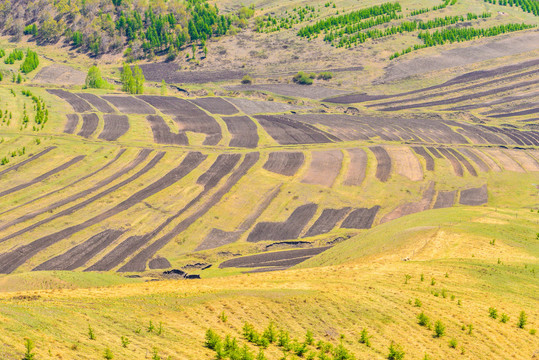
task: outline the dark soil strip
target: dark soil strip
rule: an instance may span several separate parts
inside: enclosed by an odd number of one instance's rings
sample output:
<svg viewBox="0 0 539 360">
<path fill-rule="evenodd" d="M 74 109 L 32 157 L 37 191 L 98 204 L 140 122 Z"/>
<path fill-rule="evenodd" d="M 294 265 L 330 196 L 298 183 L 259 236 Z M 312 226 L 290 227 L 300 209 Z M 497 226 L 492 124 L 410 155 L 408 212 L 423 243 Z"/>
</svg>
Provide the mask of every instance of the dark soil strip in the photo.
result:
<svg viewBox="0 0 539 360">
<path fill-rule="evenodd" d="M 437 150 L 442 154 L 444 155 L 446 159 L 448 159 L 452 166 L 454 170 L 454 172 L 457 176 L 462 177 L 463 175 L 463 169 L 461 164 L 456 157 L 444 148 L 438 148 Z"/>
<path fill-rule="evenodd" d="M 64 90 L 58 89 L 47 89 L 46 91 L 61 98 L 69 103 L 73 107 L 74 111 L 80 113 L 88 111 L 93 111 L 93 109 L 88 102 L 70 92 Z"/>
<path fill-rule="evenodd" d="M 456 194 L 456 190 L 452 191 L 439 191 L 437 197 L 436 201 L 433 207 L 433 209 L 446 208 L 452 207 L 453 206 Z"/>
<path fill-rule="evenodd" d="M 381 111 L 396 111 L 414 108 L 419 108 L 442 105 L 447 105 L 479 98 L 520 88 L 528 86 L 537 84 L 537 80 L 531 80 L 529 81 L 521 82 L 505 86 L 471 94 L 460 96 L 453 98 L 439 100 L 427 102 L 383 108 Z"/>
<path fill-rule="evenodd" d="M 79 121 L 79 115 L 77 114 L 67 114 L 67 121 L 64 129 L 64 133 L 70 134 L 74 134 L 75 131 Z"/>
<path fill-rule="evenodd" d="M 108 113 L 114 113 L 115 111 L 110 105 L 110 104 L 101 98 L 93 94 L 89 93 L 77 93 L 75 94 L 88 102 L 94 106 L 99 112 Z"/>
<path fill-rule="evenodd" d="M 383 147 L 379 146 L 374 146 L 369 148 L 372 151 L 376 158 L 377 162 L 376 177 L 382 182 L 386 182 L 389 178 L 391 170 L 391 159 L 388 153 Z"/>
<path fill-rule="evenodd" d="M 82 116 L 83 120 L 83 124 L 80 131 L 79 131 L 78 135 L 83 137 L 88 138 L 95 132 L 97 128 L 99 123 L 99 119 L 97 115 L 93 113 L 89 113 L 91 114 L 83 114 Z"/>
<path fill-rule="evenodd" d="M 144 101 L 162 112 L 167 115 L 176 116 L 180 115 L 188 117 L 208 116 L 206 113 L 190 102 L 186 100 L 174 97 L 168 96 L 141 95 L 137 98 Z"/>
<path fill-rule="evenodd" d="M 529 61 L 496 68 L 489 70 L 482 70 L 470 72 L 456 77 L 444 83 L 416 90 L 390 95 L 378 95 L 354 94 L 336 97 L 323 100 L 323 101 L 328 102 L 347 104 L 352 103 L 356 103 L 375 100 L 391 98 L 414 94 L 437 89 L 457 84 L 462 84 L 482 79 L 506 74 L 511 72 L 518 71 L 534 66 L 539 65 L 539 60 L 534 59 Z"/>
<path fill-rule="evenodd" d="M 239 154 L 221 154 L 207 171 L 198 178 L 197 183 L 204 185 L 204 189 L 199 194 L 180 210 L 176 213 L 168 218 L 151 232 L 141 236 L 134 236 L 127 239 L 94 265 L 87 271 L 107 271 L 117 266 L 129 256 L 148 242 L 173 221 L 194 205 L 198 203 L 202 197 L 214 187 L 225 176 L 230 173 L 241 157 Z"/>
<path fill-rule="evenodd" d="M 207 145 L 212 146 L 218 144 L 222 137 L 221 130 L 220 126 L 214 118 L 204 114 L 204 115 L 195 117 L 180 115 L 173 118 L 183 132 L 191 131 L 192 132 L 206 134 L 206 137 L 202 145 Z"/>
<path fill-rule="evenodd" d="M 170 129 L 161 116 L 155 115 L 150 115 L 146 117 L 150 124 L 155 142 L 161 144 L 188 145 L 188 140 L 187 136 L 183 133 L 176 134 L 171 132 Z"/>
<path fill-rule="evenodd" d="M 367 165 L 367 156 L 364 150 L 358 148 L 356 149 L 349 149 L 345 150 L 350 154 L 350 162 L 346 176 L 344 180 L 343 184 L 349 186 L 360 186 L 362 183 L 365 177 Z"/>
<path fill-rule="evenodd" d="M 437 158 L 439 159 L 443 159 L 444 158 L 443 156 L 436 148 L 432 147 L 427 147 L 427 148 L 431 153 L 433 155 Z"/>
<path fill-rule="evenodd" d="M 50 177 L 68 168 L 84 159 L 86 155 L 79 155 L 59 166 L 37 177 L 30 181 L 0 192 L 0 198 L 14 193 L 41 182 Z"/>
<path fill-rule="evenodd" d="M 331 231 L 337 224 L 340 221 L 350 212 L 351 208 L 347 207 L 342 209 L 324 209 L 321 215 L 309 229 L 303 237 L 309 237 L 327 233 Z"/>
<path fill-rule="evenodd" d="M 416 147 L 412 147 L 412 148 L 416 153 L 424 158 L 426 165 L 426 170 L 429 171 L 434 171 L 434 164 L 435 166 L 434 160 L 430 154 L 422 147 L 420 147 L 414 146 Z"/>
<path fill-rule="evenodd" d="M 243 71 L 221 70 L 210 71 L 206 70 L 198 71 L 182 71 L 176 63 L 161 62 L 163 63 L 142 64 L 140 67 L 147 81 L 161 82 L 163 80 L 169 84 L 194 83 L 198 84 L 210 82 L 218 82 L 222 81 L 240 79 L 248 73 Z"/>
<path fill-rule="evenodd" d="M 445 91 L 431 94 L 424 94 L 421 96 L 413 98 L 407 98 L 399 100 L 391 101 L 369 105 L 367 107 L 380 106 L 384 106 L 416 101 L 420 101 L 429 98 L 442 96 L 453 93 L 457 92 L 461 92 L 487 86 L 495 83 L 511 81 L 517 79 L 521 79 L 522 77 L 539 73 L 539 70 L 536 69 L 522 73 L 492 80 L 478 84 L 473 85 L 461 88 L 460 87 L 455 89 Z"/>
<path fill-rule="evenodd" d="M 302 258 L 304 260 L 313 256 L 317 255 L 330 248 L 330 245 L 325 247 L 291 250 L 272 252 L 253 255 L 236 258 L 225 261 L 220 264 L 218 268 L 241 267 L 260 267 L 267 266 L 266 263 L 274 263 L 285 260 Z M 273 266 L 279 266 L 277 265 L 272 265 Z"/>
<path fill-rule="evenodd" d="M 250 228 L 267 208 L 275 197 L 279 194 L 281 186 L 280 185 L 270 191 L 259 204 L 253 213 L 250 214 L 240 225 L 236 231 L 231 231 L 229 232 L 214 228 L 210 232 L 195 250 L 196 251 L 211 249 L 235 242 L 240 238 L 242 234 Z"/>
<path fill-rule="evenodd" d="M 31 156 L 27 159 L 8 168 L 0 171 L 0 176 L 4 175 L 6 173 L 13 171 L 18 171 L 18 169 L 26 164 L 35 160 L 46 154 L 52 150 L 56 148 L 56 146 L 51 146 L 34 155 Z"/>
<path fill-rule="evenodd" d="M 8 210 L 0 212 L 0 215 L 14 210 L 27 205 L 34 202 L 46 197 L 60 192 L 79 183 L 88 178 L 93 176 L 101 171 L 105 169 L 114 163 L 125 153 L 126 149 L 121 149 L 118 153 L 113 159 L 103 166 L 97 170 L 84 176 L 69 184 L 57 190 L 55 190 L 43 195 L 28 201 L 26 203 L 18 205 Z M 7 227 L 5 223 L 0 226 L 0 230 L 4 229 Z"/>
<path fill-rule="evenodd" d="M 127 116 L 122 115 L 104 114 L 104 129 L 100 134 L 98 138 L 109 141 L 113 141 L 117 140 L 120 136 L 124 135 L 129 129 L 129 121 Z"/>
<path fill-rule="evenodd" d="M 190 100 L 191 102 L 208 111 L 213 114 L 228 115 L 232 115 L 238 113 L 238 110 L 230 103 L 223 99 L 219 97 L 208 97 L 204 98 L 199 98 L 194 100 Z"/>
<path fill-rule="evenodd" d="M 380 206 L 377 205 L 371 208 L 362 208 L 353 210 L 343 222 L 340 227 L 342 228 L 365 229 L 370 229 L 379 210 Z"/>
<path fill-rule="evenodd" d="M 471 175 L 473 176 L 477 176 L 477 173 L 475 169 L 465 157 L 461 155 L 458 151 L 454 150 L 455 149 L 448 148 L 447 150 L 453 154 L 466 168 Z"/>
<path fill-rule="evenodd" d="M 131 162 L 128 166 L 122 169 L 105 179 L 98 182 L 92 187 L 51 204 L 37 211 L 31 212 L 11 221 L 0 225 L 0 231 L 20 223 L 31 219 L 42 214 L 49 212 L 57 208 L 84 197 L 104 186 L 109 184 L 130 171 L 144 161 L 152 151 L 148 149 L 144 149 L 139 154 L 136 159 Z M 50 218 L 44 219 L 26 228 L 20 230 L 0 240 L 0 243 L 38 227 L 43 224 L 51 221 L 60 216 L 67 215 L 110 193 L 110 189 L 96 195 L 83 203 L 83 206 L 77 206 L 72 207 L 54 215 Z M 115 190 L 120 187 L 114 186 L 113 189 Z M 120 183 L 124 185 L 128 182 L 123 181 L 125 182 Z"/>
<path fill-rule="evenodd" d="M 515 112 L 498 114 L 494 115 L 489 115 L 489 117 L 496 118 L 501 118 L 517 116 L 521 116 L 539 113 L 539 107 L 534 108 Z"/>
<path fill-rule="evenodd" d="M 472 151 L 468 149 L 464 148 L 463 148 L 458 149 L 458 150 L 472 160 L 478 166 L 480 170 L 484 172 L 488 172 L 490 169 L 487 164 Z"/>
<path fill-rule="evenodd" d="M 172 266 L 169 261 L 165 258 L 161 257 L 156 257 L 158 258 L 151 259 L 149 263 L 149 268 L 153 270 L 156 269 L 166 269 L 171 267 Z"/>
<path fill-rule="evenodd" d="M 247 116 L 238 116 L 234 117 L 224 117 L 222 118 L 225 122 L 228 129 L 232 136 L 232 138 L 229 144 L 230 147 L 235 147 L 256 148 L 259 138 L 256 124 Z"/>
<path fill-rule="evenodd" d="M 460 192 L 460 204 L 465 205 L 477 206 L 485 204 L 488 202 L 488 195 L 487 186 L 485 183 L 482 187 L 463 190 Z"/>
<path fill-rule="evenodd" d="M 423 193 L 422 199 L 418 201 L 414 202 L 410 202 L 399 206 L 392 211 L 387 214 L 380 220 L 380 224 L 388 222 L 404 216 L 424 211 L 430 209 L 431 204 L 433 200 L 435 193 L 435 185 L 432 180 L 428 185 L 428 186 Z"/>
<path fill-rule="evenodd" d="M 125 200 L 116 205 L 112 208 L 103 212 L 84 222 L 64 229 L 55 233 L 40 238 L 28 244 L 19 247 L 7 253 L 0 254 L 0 273 L 10 273 L 15 270 L 36 254 L 50 246 L 78 232 L 124 211 L 147 198 L 170 186 L 189 173 L 201 163 L 206 157 L 199 152 L 191 152 L 185 158 L 181 164 L 150 185 L 135 193 Z M 152 168 L 160 158 L 158 154 L 147 166 L 151 164 Z"/>
<path fill-rule="evenodd" d="M 121 230 L 115 230 L 109 229 L 91 237 L 90 239 L 72 248 L 63 254 L 55 257 L 39 265 L 32 270 L 34 271 L 61 270 L 74 270 L 79 267 L 84 266 L 87 262 L 112 243 L 125 232 Z"/>
<path fill-rule="evenodd" d="M 155 110 L 150 106 L 134 97 L 130 96 L 103 96 L 103 98 L 111 103 L 121 112 L 127 114 L 155 114 Z"/>
<path fill-rule="evenodd" d="M 328 143 L 335 141 L 341 141 L 338 138 L 311 125 L 307 124 L 280 116 L 260 115 L 255 117 L 268 133 L 273 138 L 281 145 L 299 144 Z"/>
<path fill-rule="evenodd" d="M 293 176 L 299 169 L 303 165 L 304 159 L 304 154 L 301 152 L 273 152 L 269 154 L 268 159 L 263 167 L 266 170 L 279 174 L 287 176 Z"/>
<path fill-rule="evenodd" d="M 226 195 L 259 159 L 259 153 L 252 153 L 246 154 L 243 161 L 227 180 L 223 187 L 213 194 L 207 202 L 197 211 L 182 221 L 174 228 L 169 232 L 136 255 L 127 263 L 123 267 L 119 269 L 120 272 L 137 271 L 144 271 L 148 260 L 158 251 L 191 225 L 197 220 L 204 215 Z"/>
<path fill-rule="evenodd" d="M 312 203 L 310 204 L 302 205 L 294 210 L 285 222 L 259 222 L 248 236 L 247 241 L 251 242 L 255 242 L 267 240 L 285 240 L 298 238 L 302 230 L 316 213 L 317 205 Z"/>
</svg>

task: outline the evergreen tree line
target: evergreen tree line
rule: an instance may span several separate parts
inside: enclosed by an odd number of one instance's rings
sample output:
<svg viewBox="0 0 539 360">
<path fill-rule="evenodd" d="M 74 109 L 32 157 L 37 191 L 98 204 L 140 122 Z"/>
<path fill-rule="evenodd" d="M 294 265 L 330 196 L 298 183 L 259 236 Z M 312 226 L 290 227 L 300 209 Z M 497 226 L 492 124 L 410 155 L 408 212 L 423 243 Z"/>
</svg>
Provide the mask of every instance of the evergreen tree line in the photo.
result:
<svg viewBox="0 0 539 360">
<path fill-rule="evenodd" d="M 458 0 L 445 0 L 442 4 L 435 6 L 431 8 L 424 8 L 416 10 L 413 10 L 410 15 L 413 16 L 429 12 L 438 10 L 443 9 L 450 5 L 454 5 L 457 1 Z"/>
<path fill-rule="evenodd" d="M 345 14 L 331 17 L 319 21 L 314 24 L 303 27 L 298 31 L 297 35 L 301 37 L 305 37 L 309 38 L 314 35 L 320 34 L 322 32 L 327 32 L 331 30 L 343 27 L 347 25 L 354 25 L 362 20 L 382 15 L 389 15 L 401 11 L 401 5 L 397 2 L 392 3 L 385 3 Z"/>
<path fill-rule="evenodd" d="M 39 63 L 39 58 L 36 52 L 33 51 L 28 49 L 27 52 L 26 57 L 24 61 L 21 65 L 20 69 L 23 73 L 27 74 L 29 73 L 38 67 Z"/>
<path fill-rule="evenodd" d="M 535 27 L 537 25 L 533 25 L 512 23 L 492 27 L 479 29 L 470 27 L 466 28 L 450 28 L 439 30 L 432 32 L 420 32 L 417 37 L 422 40 L 424 44 L 406 48 L 400 52 L 397 52 L 390 56 L 390 60 L 396 58 L 412 51 L 418 49 L 451 43 L 467 41 L 483 37 L 490 37 L 512 32 L 523 30 Z"/>
<path fill-rule="evenodd" d="M 539 1 L 535 0 L 484 0 L 484 2 L 505 6 L 509 6 L 514 7 L 512 6 L 520 7 L 523 11 L 534 14 L 535 16 L 539 16 Z"/>
<path fill-rule="evenodd" d="M 325 36 L 324 40 L 337 47 L 350 47 L 359 43 L 363 43 L 369 39 L 374 39 L 405 32 L 410 32 L 418 30 L 424 30 L 451 25 L 468 20 L 491 17 L 491 13 L 484 13 L 480 15 L 469 13 L 466 17 L 462 16 L 448 16 L 441 18 L 436 18 L 426 21 L 404 21 L 397 25 L 389 27 L 383 30 L 379 29 L 375 29 L 362 32 L 350 33 L 346 27 L 340 31 L 335 33 L 333 32 Z M 382 21 L 376 21 L 373 25 L 370 20 L 365 22 L 365 26 L 358 26 L 357 29 L 365 28 L 377 25 L 384 22 Z M 335 43 L 338 38 L 339 42 Z M 355 27 L 352 29 L 357 31 Z"/>
</svg>

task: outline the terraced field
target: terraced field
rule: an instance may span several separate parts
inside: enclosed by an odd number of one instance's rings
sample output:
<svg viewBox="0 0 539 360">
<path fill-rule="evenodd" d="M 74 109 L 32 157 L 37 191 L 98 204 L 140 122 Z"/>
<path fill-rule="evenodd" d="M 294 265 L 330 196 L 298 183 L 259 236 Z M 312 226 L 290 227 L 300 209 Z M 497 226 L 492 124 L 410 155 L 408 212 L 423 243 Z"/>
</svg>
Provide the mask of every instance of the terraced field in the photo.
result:
<svg viewBox="0 0 539 360">
<path fill-rule="evenodd" d="M 349 236 L 414 213 L 453 206 L 480 206 L 488 204 L 491 184 L 500 176 L 519 173 L 531 180 L 539 177 L 538 129 L 496 123 L 498 115 L 480 123 L 444 118 L 448 104 L 484 103 L 482 98 L 536 85 L 529 77 L 534 77 L 539 63 L 530 61 L 484 71 L 465 74 L 439 85 L 400 94 L 380 96 L 357 94 L 325 99 L 326 103 L 352 103 L 380 110 L 376 113 L 344 114 L 338 104 L 319 114 L 316 101 L 301 111 L 288 111 L 271 104 L 258 106 L 258 111 L 244 110 L 241 98 L 199 97 L 186 100 L 175 96 L 99 94 L 50 89 L 39 90 L 59 116 L 48 129 L 52 137 L 34 148 L 28 159 L 3 165 L 0 181 L 8 185 L 0 194 L 3 209 L 0 225 L 0 272 L 8 273 L 32 270 L 69 270 L 139 272 L 154 269 L 178 267 L 202 255 L 211 262 L 265 269 L 283 269 L 316 254 L 318 250 L 297 256 L 294 252 L 262 255 L 243 259 L 240 255 L 273 248 L 272 244 L 302 239 L 301 245 L 324 251 L 338 238 Z M 409 114 L 410 109 L 431 107 L 440 114 L 438 118 L 423 113 Z M 473 90 L 470 96 L 450 97 L 451 92 Z M 395 197 L 395 187 L 407 188 L 406 193 Z M 70 146 L 75 141 L 84 144 L 82 148 Z M 515 116 L 533 116 L 533 110 Z M 263 113 L 273 106 L 277 113 Z M 111 160 L 96 161 L 102 155 Z M 261 204 L 255 200 L 264 193 Z"/>
</svg>

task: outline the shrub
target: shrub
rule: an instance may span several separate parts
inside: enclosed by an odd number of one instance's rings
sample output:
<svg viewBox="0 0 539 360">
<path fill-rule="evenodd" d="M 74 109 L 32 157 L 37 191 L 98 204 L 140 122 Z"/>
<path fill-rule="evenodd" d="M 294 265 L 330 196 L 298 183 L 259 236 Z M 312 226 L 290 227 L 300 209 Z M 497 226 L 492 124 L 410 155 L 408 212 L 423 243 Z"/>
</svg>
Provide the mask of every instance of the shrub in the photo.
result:
<svg viewBox="0 0 539 360">
<path fill-rule="evenodd" d="M 425 312 L 421 312 L 418 316 L 418 323 L 419 325 L 428 327 L 430 323 L 430 321 L 428 317 L 423 313 Z"/>
<path fill-rule="evenodd" d="M 293 77 L 293 81 L 296 83 L 303 85 L 311 85 L 313 82 L 312 78 L 308 75 L 302 71 L 300 71 Z"/>
<path fill-rule="evenodd" d="M 453 338 L 449 341 L 449 347 L 454 348 L 458 347 L 457 346 L 457 340 Z"/>
<path fill-rule="evenodd" d="M 267 339 L 269 343 L 273 343 L 277 341 L 277 332 L 272 321 L 270 323 L 266 329 L 264 331 L 262 336 L 266 339 Z"/>
<path fill-rule="evenodd" d="M 370 338 L 366 329 L 364 328 L 361 332 L 359 342 L 366 345 L 368 347 L 370 347 L 371 346 L 369 338 Z"/>
<path fill-rule="evenodd" d="M 414 304 L 416 307 L 420 307 L 422 306 L 422 302 L 417 298 L 416 297 Z"/>
<path fill-rule="evenodd" d="M 322 72 L 318 74 L 317 78 L 323 80 L 327 80 L 325 81 L 332 79 L 333 75 L 331 72 Z"/>
<path fill-rule="evenodd" d="M 445 327 L 441 321 L 439 319 L 435 324 L 435 330 L 434 328 L 435 333 L 435 337 L 440 337 L 444 336 L 445 332 Z"/>
<path fill-rule="evenodd" d="M 537 331 L 535 330 L 537 329 L 530 329 L 529 333 L 532 335 L 535 335 Z"/>
<path fill-rule="evenodd" d="M 107 89 L 112 89 L 112 85 L 103 79 L 101 73 L 100 69 L 96 66 L 93 66 L 89 68 L 85 82 L 85 88 Z"/>
<path fill-rule="evenodd" d="M 129 339 L 125 336 L 121 336 L 121 341 L 122 347 L 127 348 L 127 347 L 130 343 Z"/>
<path fill-rule="evenodd" d="M 224 323 L 226 323 L 228 318 L 224 311 L 223 310 L 219 316 L 220 321 Z"/>
<path fill-rule="evenodd" d="M 436 283 L 435 279 L 433 277 L 431 280 L 431 286 L 434 286 Z"/>
<path fill-rule="evenodd" d="M 489 316 L 494 319 L 497 319 L 498 314 L 497 313 L 497 309 L 496 309 L 492 307 L 490 307 L 489 310 Z"/>
<path fill-rule="evenodd" d="M 333 359 L 336 360 L 350 360 L 354 359 L 353 355 L 344 347 L 342 343 L 340 344 L 334 348 L 333 353 Z"/>
<path fill-rule="evenodd" d="M 247 75 L 245 75 L 242 79 L 241 83 L 244 84 L 252 84 L 253 80 L 251 76 Z"/>
<path fill-rule="evenodd" d="M 517 322 L 517 326 L 522 329 L 524 328 L 527 323 L 527 316 L 524 311 L 521 311 L 519 317 L 518 321 Z"/>
<path fill-rule="evenodd" d="M 151 319 L 149 322 L 149 324 L 147 328 L 147 332 L 153 332 L 155 329 L 155 325 L 154 327 L 153 323 Z"/>
<path fill-rule="evenodd" d="M 88 331 L 88 336 L 90 340 L 96 340 L 96 337 L 94 332 L 91 326 L 89 324 Z"/>
<path fill-rule="evenodd" d="M 221 341 L 220 337 L 211 329 L 206 330 L 205 339 L 205 344 L 204 346 L 212 350 L 214 350 L 220 345 Z"/>
<path fill-rule="evenodd" d="M 256 360 L 267 360 L 267 358 L 265 356 L 264 352 L 260 349 L 257 355 Z"/>
<path fill-rule="evenodd" d="M 408 284 L 408 282 L 411 278 L 411 275 L 409 274 L 405 274 L 405 280 L 404 284 Z"/>
<path fill-rule="evenodd" d="M 20 69 L 23 73 L 27 74 L 29 73 L 38 67 L 39 63 L 39 59 L 37 53 L 33 51 L 29 50 L 28 49 L 26 57 L 24 61 L 21 65 Z"/>
<path fill-rule="evenodd" d="M 313 334 L 310 330 L 308 330 L 305 337 L 305 344 L 308 345 L 312 345 L 314 343 L 314 339 Z"/>
<path fill-rule="evenodd" d="M 112 352 L 109 348 L 106 348 L 104 352 L 104 358 L 108 360 L 112 360 L 114 357 L 114 356 Z"/>
<path fill-rule="evenodd" d="M 161 360 L 161 358 L 158 353 L 158 350 L 155 346 L 153 349 L 153 353 L 152 360 Z"/>
<path fill-rule="evenodd" d="M 504 313 L 502 313 L 500 317 L 500 321 L 503 323 L 507 323 L 509 320 L 510 319 L 508 315 Z"/>
<path fill-rule="evenodd" d="M 32 340 L 28 338 L 26 338 L 25 341 L 25 351 L 26 349 L 24 356 L 22 360 L 33 360 L 35 359 L 35 355 L 32 351 L 34 348 L 34 344 Z"/>
<path fill-rule="evenodd" d="M 404 359 L 405 354 L 400 345 L 399 345 L 392 342 L 391 343 L 389 347 L 389 352 L 387 358 L 389 360 L 400 360 Z"/>
</svg>

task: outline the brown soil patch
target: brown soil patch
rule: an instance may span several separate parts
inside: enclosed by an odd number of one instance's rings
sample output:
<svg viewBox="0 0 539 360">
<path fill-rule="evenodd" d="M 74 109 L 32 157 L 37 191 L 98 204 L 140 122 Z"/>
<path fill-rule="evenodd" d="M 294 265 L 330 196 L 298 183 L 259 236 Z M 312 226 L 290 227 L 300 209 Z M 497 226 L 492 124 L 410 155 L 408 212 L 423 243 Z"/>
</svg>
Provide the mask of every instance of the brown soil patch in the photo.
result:
<svg viewBox="0 0 539 360">
<path fill-rule="evenodd" d="M 238 108 L 242 110 L 245 114 L 250 115 L 264 113 L 281 113 L 296 110 L 303 110 L 312 108 L 307 106 L 293 105 L 279 102 L 269 101 L 257 101 L 241 98 L 226 98 L 227 101 L 233 104 Z"/>
<path fill-rule="evenodd" d="M 88 111 L 93 111 L 93 109 L 88 102 L 77 96 L 67 91 L 59 89 L 47 89 L 46 91 L 61 98 L 70 104 L 74 110 L 76 112 L 80 113 Z"/>
<path fill-rule="evenodd" d="M 324 209 L 322 213 L 312 226 L 308 230 L 303 237 L 309 237 L 327 233 L 331 231 L 337 224 L 339 222 L 350 212 L 351 208 L 347 207 L 340 209 Z"/>
<path fill-rule="evenodd" d="M 340 227 L 342 228 L 363 229 L 370 229 L 379 210 L 380 206 L 377 205 L 371 208 L 362 208 L 353 210 L 347 217 L 343 222 Z"/>
<path fill-rule="evenodd" d="M 384 148 L 380 146 L 374 146 L 369 148 L 376 158 L 377 162 L 376 177 L 382 182 L 386 182 L 389 178 L 391 170 L 392 165 L 390 156 Z"/>
<path fill-rule="evenodd" d="M 41 69 L 32 80 L 32 83 L 43 84 L 51 84 L 55 85 L 60 84 L 66 86 L 70 86 L 85 85 L 86 74 L 84 72 L 76 70 L 68 66 L 59 64 L 52 64 Z"/>
<path fill-rule="evenodd" d="M 310 204 L 302 205 L 294 210 L 285 222 L 258 222 L 255 227 L 248 236 L 247 241 L 252 242 L 257 242 L 267 240 L 285 240 L 298 238 L 303 229 L 314 215 L 317 208 L 317 204 Z"/>
<path fill-rule="evenodd" d="M 188 145 L 188 139 L 184 132 L 176 134 L 171 132 L 170 129 L 162 117 L 157 115 L 148 115 L 146 119 L 147 119 L 150 124 L 152 131 L 155 143 L 165 144 Z"/>
<path fill-rule="evenodd" d="M 238 110 L 230 103 L 223 99 L 219 97 L 208 97 L 204 98 L 200 98 L 189 101 L 208 111 L 213 114 L 232 115 L 238 113 Z"/>
<path fill-rule="evenodd" d="M 259 139 L 257 127 L 255 123 L 247 116 L 235 116 L 233 117 L 224 117 L 222 118 L 226 124 L 227 127 L 232 136 L 232 137 L 228 146 L 232 147 L 256 148 Z"/>
<path fill-rule="evenodd" d="M 315 184 L 330 187 L 332 186 L 341 169 L 343 154 L 341 150 L 326 150 L 324 151 L 315 151 L 311 152 L 312 158 L 310 165 L 301 182 L 309 184 Z"/>
<path fill-rule="evenodd" d="M 405 177 L 412 181 L 419 181 L 423 179 L 423 171 L 420 163 L 416 156 L 412 152 L 409 147 L 394 147 L 388 146 L 384 148 L 386 149 L 392 159 L 392 164 L 394 164 L 395 169 L 396 173 Z"/>
<path fill-rule="evenodd" d="M 465 205 L 477 206 L 485 204 L 488 202 L 488 195 L 487 186 L 485 183 L 482 187 L 463 190 L 460 192 L 460 204 Z"/>
<path fill-rule="evenodd" d="M 89 113 L 91 114 L 82 114 L 83 123 L 81 129 L 78 134 L 78 135 L 83 137 L 88 138 L 95 132 L 99 124 L 99 119 L 97 115 L 93 113 Z"/>
<path fill-rule="evenodd" d="M 263 167 L 266 170 L 279 174 L 287 176 L 293 176 L 299 169 L 303 165 L 304 159 L 304 154 L 301 152 L 273 152 L 269 154 L 268 159 Z"/>
<path fill-rule="evenodd" d="M 457 191 L 455 190 L 453 191 L 439 191 L 436 200 L 435 204 L 433 205 L 433 209 L 445 208 L 452 207 L 454 203 Z"/>
<path fill-rule="evenodd" d="M 516 150 L 509 149 L 504 151 L 523 167 L 526 171 L 533 172 L 539 172 L 539 164 L 534 158 L 530 156 L 523 150 Z"/>
<path fill-rule="evenodd" d="M 79 120 L 79 115 L 77 114 L 67 114 L 67 121 L 64 129 L 64 133 L 70 134 L 74 133 L 77 127 Z"/>
<path fill-rule="evenodd" d="M 274 138 L 280 145 L 300 144 L 327 143 L 340 140 L 333 136 L 311 125 L 302 123 L 298 121 L 292 120 L 282 116 L 259 115 L 255 117 L 273 139 Z"/>
<path fill-rule="evenodd" d="M 362 183 L 365 177 L 367 165 L 367 155 L 363 149 L 355 148 L 357 149 L 346 149 L 350 156 L 350 162 L 346 176 L 344 180 L 343 184 L 349 186 L 360 186 Z"/>
<path fill-rule="evenodd" d="M 150 106 L 134 97 L 130 96 L 123 96 L 110 95 L 106 96 L 102 96 L 102 98 L 111 103 L 121 112 L 127 114 L 155 114 L 155 110 Z"/>
<path fill-rule="evenodd" d="M 469 158 L 477 165 L 480 170 L 484 172 L 488 172 L 490 169 L 488 165 L 478 156 L 477 156 L 475 152 L 471 151 L 471 149 L 463 148 L 458 148 L 459 152 L 463 154 Z"/>
<path fill-rule="evenodd" d="M 434 197 L 435 193 L 435 184 L 431 181 L 428 186 L 424 191 L 422 199 L 419 201 L 407 203 L 400 206 L 384 216 L 380 221 L 381 224 L 404 216 L 424 211 L 429 209 Z"/>
<path fill-rule="evenodd" d="M 483 151 L 487 154 L 491 156 L 497 161 L 498 161 L 505 170 L 517 172 L 525 172 L 525 170 L 516 162 L 506 154 L 499 149 L 484 149 Z"/>
<path fill-rule="evenodd" d="M 422 147 L 421 147 L 416 146 L 411 148 L 415 151 L 415 153 L 423 157 L 425 161 L 427 171 L 434 171 L 434 164 L 435 166 L 434 160 L 430 154 Z"/>
<path fill-rule="evenodd" d="M 129 122 L 128 117 L 124 115 L 104 114 L 104 129 L 100 134 L 98 138 L 109 141 L 114 141 L 126 133 L 129 129 Z"/>
<path fill-rule="evenodd" d="M 101 98 L 93 94 L 89 93 L 77 93 L 75 94 L 88 102 L 96 108 L 99 112 L 108 113 L 114 113 L 115 111 L 110 105 L 110 104 Z"/>
<path fill-rule="evenodd" d="M 295 265 L 313 256 L 317 255 L 330 248 L 330 246 L 325 247 L 291 250 L 272 252 L 235 258 L 224 262 L 219 265 L 220 268 L 237 267 L 259 267 L 278 266 L 287 267 Z"/>
<path fill-rule="evenodd" d="M 227 89 L 235 91 L 262 91 L 292 97 L 302 97 L 312 99 L 322 99 L 334 96 L 342 95 L 348 93 L 348 91 L 330 88 L 329 87 L 313 85 L 308 86 L 304 85 L 288 84 L 254 84 L 250 85 L 240 85 L 227 87 Z"/>
<path fill-rule="evenodd" d="M 441 148 L 436 149 L 449 161 L 453 168 L 455 175 L 460 176 L 458 177 L 463 177 L 463 172 L 464 174 L 463 168 L 461 164 L 458 160 L 452 153 L 447 150 L 449 149 Z"/>
<path fill-rule="evenodd" d="M 499 172 L 502 170 L 498 164 L 490 157 L 484 153 L 477 149 L 470 149 L 469 151 L 474 153 L 480 158 L 489 166 L 491 170 L 495 172 Z"/>
</svg>

